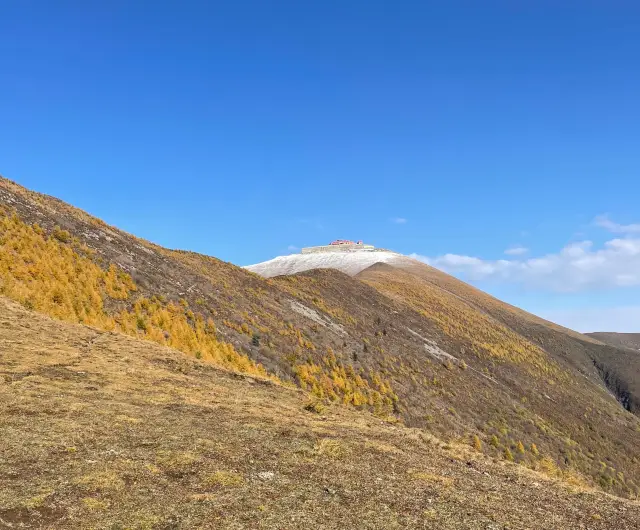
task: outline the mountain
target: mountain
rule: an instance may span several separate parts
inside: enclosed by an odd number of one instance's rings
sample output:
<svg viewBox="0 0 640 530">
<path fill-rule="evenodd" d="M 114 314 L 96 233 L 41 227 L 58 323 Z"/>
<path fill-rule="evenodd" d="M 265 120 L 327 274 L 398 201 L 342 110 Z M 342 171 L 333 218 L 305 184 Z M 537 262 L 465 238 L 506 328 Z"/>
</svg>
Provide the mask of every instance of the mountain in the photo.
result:
<svg viewBox="0 0 640 530">
<path fill-rule="evenodd" d="M 452 529 L 524 528 L 546 530 L 551 528 L 634 529 L 640 525 L 640 505 L 574 484 L 567 484 L 514 464 L 494 460 L 465 445 L 442 442 L 422 430 L 401 428 L 352 407 L 312 404 L 305 393 L 261 377 L 230 372 L 166 347 L 120 334 L 53 320 L 0 297 L 0 417 L 3 453 L 0 462 L 0 528 L 152 528 L 157 529 L 202 528 L 238 529 L 243 528 L 419 528 Z"/>
<path fill-rule="evenodd" d="M 635 350 L 640 350 L 640 333 L 625 333 L 603 332 L 595 332 L 586 334 L 599 341 L 616 347 L 627 348 Z"/>
<path fill-rule="evenodd" d="M 268 261 L 246 267 L 246 269 L 267 278 L 295 274 L 309 270 L 326 268 L 339 270 L 351 276 L 355 275 L 365 269 L 377 263 L 386 263 L 400 267 L 419 263 L 412 259 L 397 253 L 385 250 L 376 250 L 374 251 L 340 252 L 324 252 L 304 254 L 293 254 L 285 256 L 280 256 Z"/>
<path fill-rule="evenodd" d="M 371 414 L 402 432 L 424 432 L 453 444 L 477 447 L 486 456 L 567 481 L 629 497 L 638 496 L 640 480 L 640 422 L 638 415 L 640 372 L 636 353 L 557 326 L 498 300 L 423 263 L 390 251 L 287 256 L 244 269 L 208 256 L 164 248 L 121 231 L 57 199 L 32 192 L 0 178 L 0 293 L 28 310 L 96 330 L 121 334 L 177 350 L 199 361 L 279 386 L 296 387 L 312 396 L 311 409 L 341 404 L 367 417 Z"/>
</svg>

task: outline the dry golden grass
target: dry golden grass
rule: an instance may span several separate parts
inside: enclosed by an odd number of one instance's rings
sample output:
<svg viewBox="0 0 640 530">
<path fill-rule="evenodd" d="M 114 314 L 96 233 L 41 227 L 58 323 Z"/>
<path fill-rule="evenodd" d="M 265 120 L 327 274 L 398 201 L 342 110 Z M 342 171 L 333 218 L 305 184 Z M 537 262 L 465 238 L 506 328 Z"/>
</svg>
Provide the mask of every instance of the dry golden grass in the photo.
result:
<svg viewBox="0 0 640 530">
<path fill-rule="evenodd" d="M 640 526 L 640 504 L 549 479 L 531 470 L 485 458 L 466 445 L 444 444 L 428 433 L 383 422 L 375 416 L 337 405 L 325 409 L 323 416 L 305 411 L 306 394 L 260 378 L 225 371 L 153 343 L 73 324 L 61 323 L 27 311 L 0 296 L 0 421 L 3 451 L 0 468 L 0 527 L 73 529 L 96 528 L 213 528 L 236 529 L 360 528 L 385 530 L 394 528 L 475 529 L 499 528 L 560 529 L 586 528 L 632 530 Z"/>
<path fill-rule="evenodd" d="M 445 488 L 448 488 L 454 485 L 454 481 L 451 477 L 443 476 L 435 474 L 428 472 L 423 472 L 419 471 L 409 470 L 408 473 L 410 477 L 414 480 L 423 481 L 427 483 Z"/>
<path fill-rule="evenodd" d="M 341 441 L 336 439 L 323 438 L 317 442 L 314 448 L 314 453 L 320 456 L 335 459 L 344 457 L 349 451 Z"/>
<path fill-rule="evenodd" d="M 204 487 L 220 486 L 225 487 L 236 487 L 241 485 L 244 481 L 243 477 L 239 473 L 232 471 L 216 471 L 203 477 L 202 482 Z"/>
</svg>

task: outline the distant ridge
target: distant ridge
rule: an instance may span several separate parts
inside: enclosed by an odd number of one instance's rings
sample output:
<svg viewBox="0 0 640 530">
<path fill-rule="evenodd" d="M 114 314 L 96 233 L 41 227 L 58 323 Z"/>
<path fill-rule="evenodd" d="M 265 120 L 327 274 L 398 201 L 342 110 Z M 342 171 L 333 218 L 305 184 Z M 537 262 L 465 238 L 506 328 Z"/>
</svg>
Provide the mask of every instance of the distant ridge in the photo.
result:
<svg viewBox="0 0 640 530">
<path fill-rule="evenodd" d="M 640 333 L 626 333 L 604 332 L 594 332 L 590 333 L 587 333 L 587 335 L 604 343 L 617 347 L 627 348 L 640 351 Z M 640 327 L 640 322 L 638 322 L 638 327 Z"/>
</svg>

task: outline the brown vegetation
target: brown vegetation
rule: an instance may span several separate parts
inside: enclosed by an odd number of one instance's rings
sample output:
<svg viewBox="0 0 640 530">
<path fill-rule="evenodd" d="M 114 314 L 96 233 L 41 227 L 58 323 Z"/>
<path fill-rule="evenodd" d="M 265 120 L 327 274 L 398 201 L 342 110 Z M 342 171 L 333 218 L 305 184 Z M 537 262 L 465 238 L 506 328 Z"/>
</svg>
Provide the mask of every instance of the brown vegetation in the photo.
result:
<svg viewBox="0 0 640 530">
<path fill-rule="evenodd" d="M 2 458 L 0 462 L 0 527 L 73 529 L 106 528 L 156 529 L 169 528 L 271 529 L 322 528 L 484 529 L 493 528 L 632 530 L 640 526 L 640 504 L 601 493 L 579 483 L 569 484 L 547 476 L 554 472 L 552 461 L 541 461 L 550 467 L 546 475 L 478 454 L 466 445 L 442 442 L 423 431 L 391 425 L 371 415 L 341 406 L 329 406 L 321 415 L 305 410 L 306 393 L 263 379 L 225 371 L 171 349 L 118 334 L 52 320 L 35 314 L 0 296 L 0 424 L 2 428 Z"/>
</svg>

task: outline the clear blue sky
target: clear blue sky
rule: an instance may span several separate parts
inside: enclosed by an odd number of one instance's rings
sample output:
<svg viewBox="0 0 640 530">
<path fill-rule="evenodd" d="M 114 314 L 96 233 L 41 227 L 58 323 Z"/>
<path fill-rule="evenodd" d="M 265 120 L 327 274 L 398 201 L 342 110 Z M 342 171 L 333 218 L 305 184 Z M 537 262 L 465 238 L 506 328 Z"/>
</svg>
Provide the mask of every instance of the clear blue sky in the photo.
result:
<svg viewBox="0 0 640 530">
<path fill-rule="evenodd" d="M 7 0 L 0 9 L 0 173 L 28 187 L 60 197 L 121 228 L 164 245 L 201 251 L 241 265 L 262 261 L 304 245 L 319 244 L 335 238 L 352 238 L 432 259 L 448 254 L 477 258 L 479 263 L 460 267 L 454 258 L 436 263 L 510 301 L 539 313 L 633 306 L 640 330 L 640 281 L 626 280 L 628 256 L 597 254 L 613 238 L 638 243 L 640 215 L 640 5 L 630 2 L 533 1 L 401 2 L 360 1 L 108 2 Z M 561 289 L 563 274 L 574 277 L 561 256 L 567 244 L 587 239 L 593 242 L 588 259 L 611 261 L 620 281 L 607 283 L 603 271 L 570 289 Z M 550 255 L 566 267 L 553 278 L 529 275 L 530 259 Z M 488 270 L 499 259 L 508 259 L 519 273 Z M 521 254 L 502 254 L 512 246 L 527 247 Z M 593 219 L 608 213 L 611 226 Z"/>
</svg>

